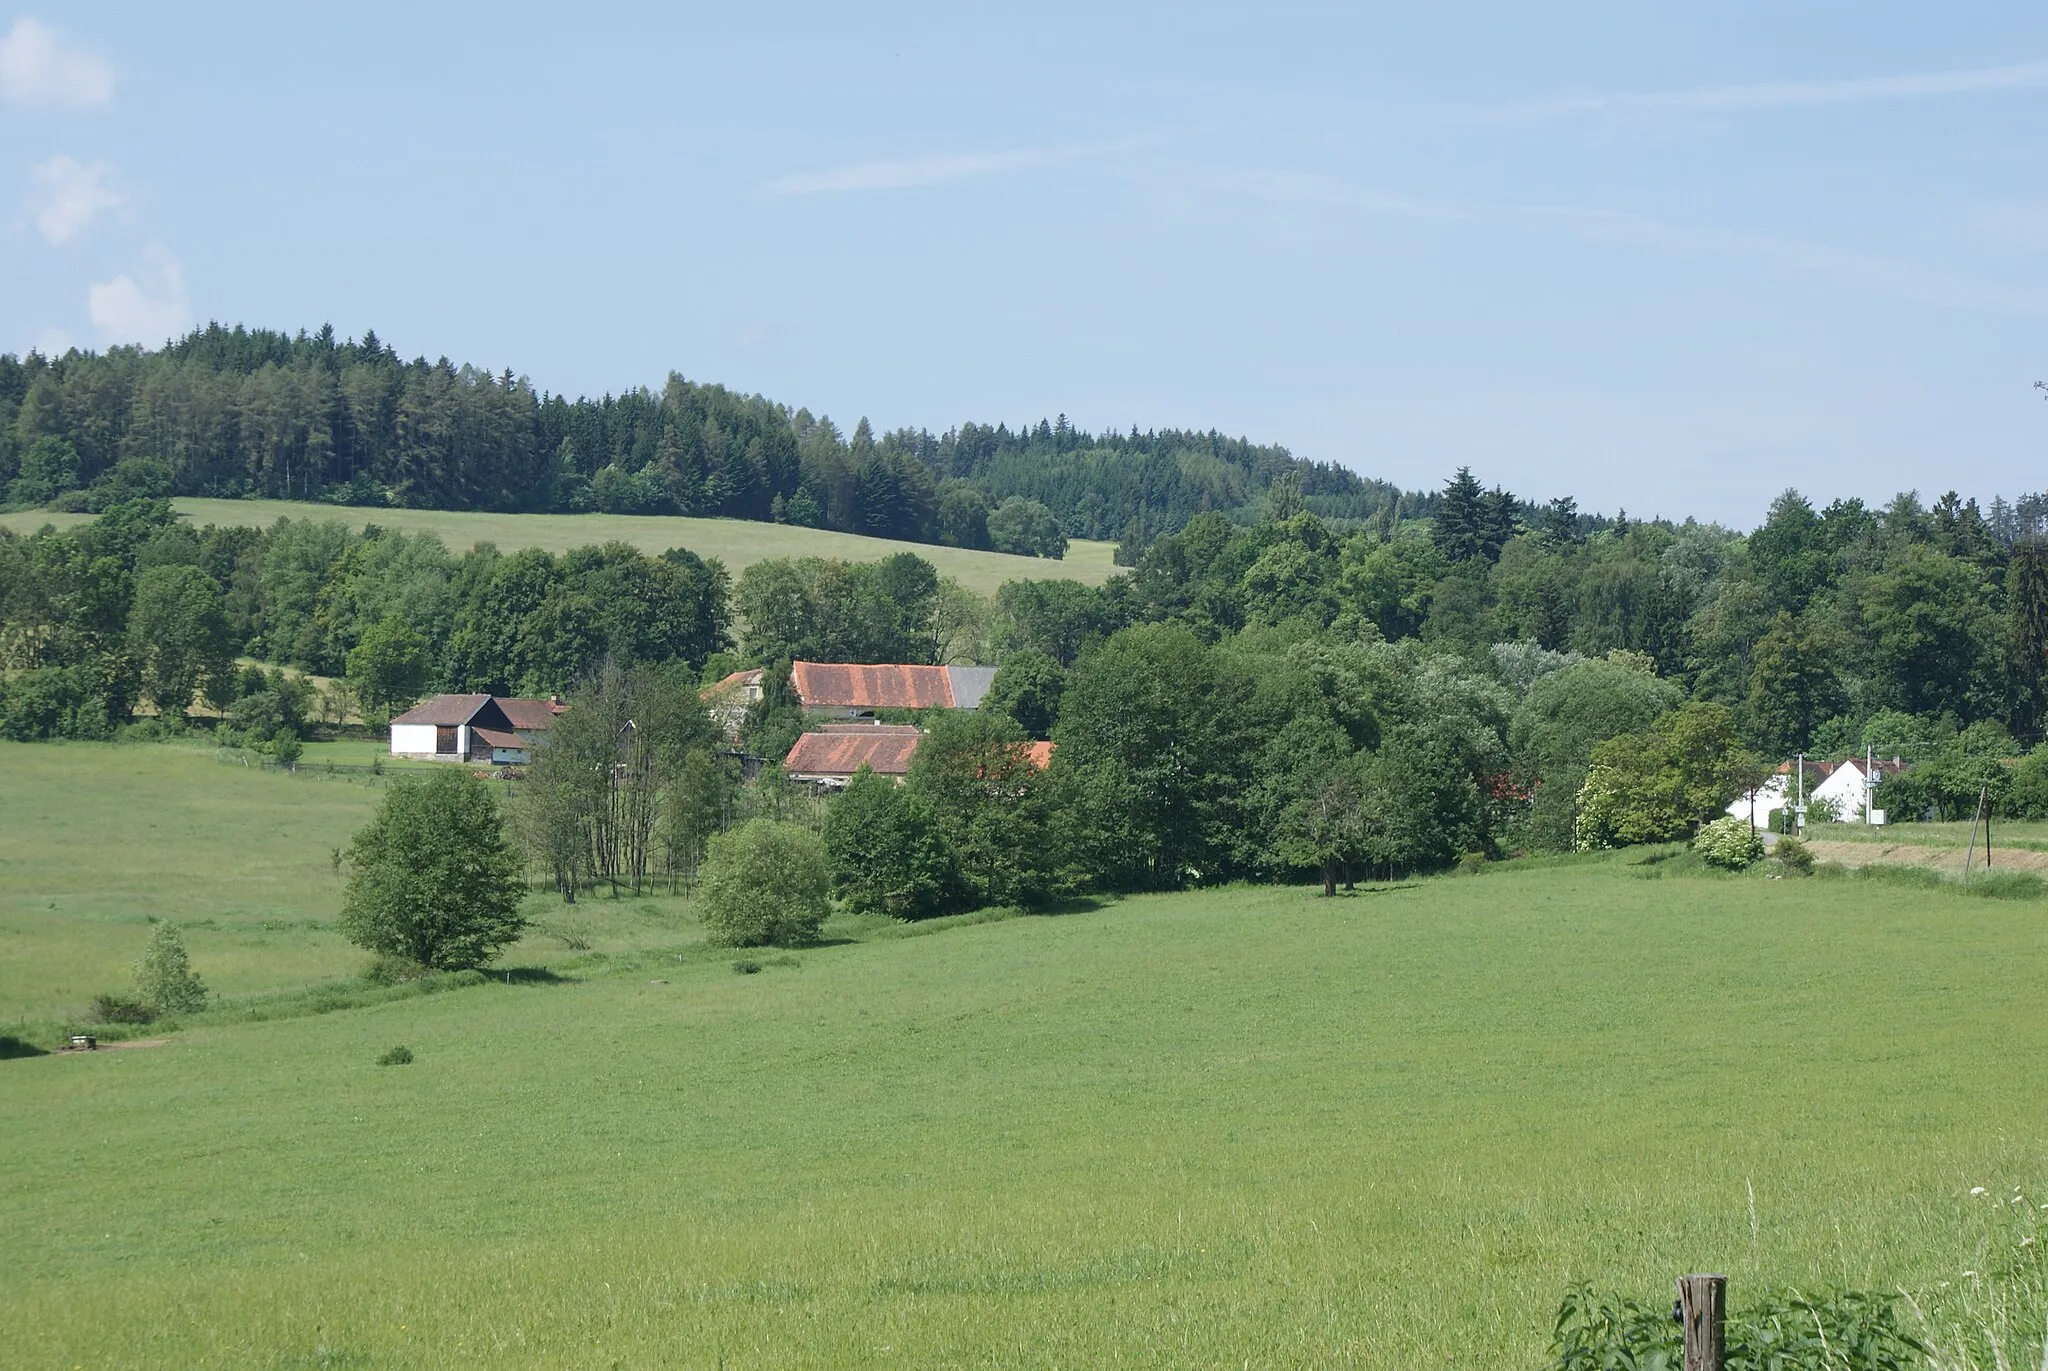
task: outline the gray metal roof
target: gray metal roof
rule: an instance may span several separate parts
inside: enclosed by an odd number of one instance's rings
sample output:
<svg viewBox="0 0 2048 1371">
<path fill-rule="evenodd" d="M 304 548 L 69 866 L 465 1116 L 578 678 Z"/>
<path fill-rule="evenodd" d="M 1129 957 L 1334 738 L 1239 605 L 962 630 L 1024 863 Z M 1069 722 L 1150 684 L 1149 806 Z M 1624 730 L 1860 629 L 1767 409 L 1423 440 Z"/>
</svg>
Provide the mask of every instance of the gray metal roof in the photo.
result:
<svg viewBox="0 0 2048 1371">
<path fill-rule="evenodd" d="M 988 691 L 997 672 L 997 668 L 988 666 L 950 666 L 946 668 L 956 708 L 977 709 Z"/>
</svg>

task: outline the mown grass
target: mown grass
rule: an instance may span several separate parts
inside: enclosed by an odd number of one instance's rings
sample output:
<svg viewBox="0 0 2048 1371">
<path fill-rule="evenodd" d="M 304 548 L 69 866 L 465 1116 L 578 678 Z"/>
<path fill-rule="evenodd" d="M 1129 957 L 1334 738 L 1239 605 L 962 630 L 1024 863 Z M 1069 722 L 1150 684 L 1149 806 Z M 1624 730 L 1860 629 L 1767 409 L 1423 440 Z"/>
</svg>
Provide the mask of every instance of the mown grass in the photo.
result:
<svg viewBox="0 0 2048 1371">
<path fill-rule="evenodd" d="M 1007 580 L 1068 579 L 1099 585 L 1112 575 L 1114 543 L 1076 540 L 1059 561 L 896 541 L 794 526 L 735 520 L 662 516 L 517 514 L 359 508 L 286 501 L 179 498 L 172 504 L 194 524 L 268 526 L 280 517 L 338 519 L 359 528 L 368 523 L 408 532 L 432 531 L 458 554 L 479 541 L 493 542 L 505 551 L 531 546 L 555 552 L 617 539 L 651 554 L 682 546 L 706 558 L 718 557 L 734 575 L 752 562 L 781 557 L 819 556 L 869 562 L 902 551 L 912 551 L 970 588 L 989 595 Z M 31 510 L 0 514 L 0 525 L 25 533 L 50 523 L 62 527 L 93 517 Z"/>
<path fill-rule="evenodd" d="M 1711 879 L 1628 852 L 1413 883 L 1326 901 L 1303 889 L 1235 889 L 1075 905 L 1059 917 L 994 917 L 908 938 L 842 919 L 823 945 L 747 976 L 698 938 L 684 905 L 621 901 L 603 916 L 649 920 L 641 945 L 562 950 L 559 981 L 495 981 L 314 1016 L 187 1026 L 164 1048 L 0 1062 L 1 1361 L 10 1366 L 1537 1366 L 1559 1294 L 1573 1280 L 1655 1297 L 1680 1270 L 1726 1270 L 1739 1292 L 1765 1285 L 1964 1288 L 1994 1201 L 2040 1178 L 2048 1131 L 2047 905 L 1881 880 Z M 318 804 L 324 783 L 267 775 L 273 802 Z M 415 1060 L 379 1067 L 395 1043 Z"/>
</svg>

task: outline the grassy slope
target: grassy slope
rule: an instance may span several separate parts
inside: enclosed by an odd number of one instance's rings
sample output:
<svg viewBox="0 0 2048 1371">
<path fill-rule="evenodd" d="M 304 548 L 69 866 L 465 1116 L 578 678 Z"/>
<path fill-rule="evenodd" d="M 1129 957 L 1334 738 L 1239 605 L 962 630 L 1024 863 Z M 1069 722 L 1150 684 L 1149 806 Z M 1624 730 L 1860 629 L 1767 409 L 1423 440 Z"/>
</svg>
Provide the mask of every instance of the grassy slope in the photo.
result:
<svg viewBox="0 0 2048 1371">
<path fill-rule="evenodd" d="M 1622 863 L 1564 863 L 1324 902 L 1293 888 L 1131 899 L 1098 911 L 824 947 L 753 977 L 691 950 L 688 917 L 627 901 L 587 917 L 645 922 L 643 943 L 681 947 L 657 966 L 551 987 L 494 985 L 317 1018 L 187 1031 L 164 1049 L 0 1063 L 1 1347 L 8 1365 L 359 1366 L 1534 1365 L 1561 1286 L 1581 1276 L 1655 1295 L 1681 1269 L 1727 1270 L 1741 1292 L 1765 1280 L 1921 1285 L 1956 1275 L 1976 1250 L 1968 1187 L 2037 1180 L 2048 1129 L 2048 1017 L 2038 1007 L 2048 939 L 2040 907 L 1874 883 L 1676 877 L 1646 884 Z M 256 783 L 278 826 L 249 865 L 278 872 L 263 900 L 299 915 L 331 908 L 325 849 L 367 786 L 212 771 L 183 779 L 198 816 Z M 161 848 L 102 847 L 92 886 L 149 885 Z M 195 820 L 193 871 L 248 844 Z M 174 873 L 163 907 L 201 898 L 202 878 Z M 399 1041 L 419 1053 L 409 1068 L 370 1064 Z"/>
<path fill-rule="evenodd" d="M 755 561 L 779 557 L 828 556 L 852 561 L 875 560 L 899 551 L 913 551 L 973 590 L 989 595 L 1008 580 L 1065 578 L 1101 585 L 1113 572 L 1113 543 L 1076 541 L 1059 562 L 747 521 L 658 516 L 493 514 L 423 510 L 366 509 L 281 501 L 251 501 L 180 498 L 173 504 L 197 525 L 267 525 L 280 517 L 341 519 L 359 527 L 367 522 L 410 532 L 434 531 L 457 553 L 480 541 L 492 541 L 505 550 L 531 546 L 556 551 L 620 539 L 653 554 L 678 546 L 722 560 L 733 574 Z M 0 515 L 0 524 L 24 533 L 49 522 L 63 527 L 91 516 L 27 511 Z"/>
<path fill-rule="evenodd" d="M 0 743 L 0 1032 L 13 1023 L 76 1016 L 93 993 L 125 991 L 152 917 L 180 921 L 200 972 L 217 993 L 248 996 L 354 974 L 365 957 L 332 932 L 342 887 L 329 855 L 371 816 L 383 783 L 368 777 L 327 777 L 319 774 L 318 758 L 363 764 L 385 751 L 381 741 L 308 745 L 300 776 L 252 770 L 217 759 L 210 746 Z M 550 909 L 544 921 L 600 948 L 621 946 L 645 930 L 606 926 L 606 906 L 567 913 Z M 513 953 L 522 964 L 543 964 L 567 951 L 562 939 L 538 934 Z M 385 759 L 394 772 L 408 765 Z"/>
</svg>

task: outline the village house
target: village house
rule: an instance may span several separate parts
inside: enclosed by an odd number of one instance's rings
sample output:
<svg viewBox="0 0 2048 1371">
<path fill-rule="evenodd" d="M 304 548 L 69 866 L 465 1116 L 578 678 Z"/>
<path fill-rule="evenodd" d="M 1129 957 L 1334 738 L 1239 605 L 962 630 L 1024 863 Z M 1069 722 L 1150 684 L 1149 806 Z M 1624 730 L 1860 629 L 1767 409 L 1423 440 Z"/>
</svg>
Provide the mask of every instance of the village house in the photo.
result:
<svg viewBox="0 0 2048 1371">
<path fill-rule="evenodd" d="M 1804 762 L 1804 790 L 1811 820 L 1826 811 L 1838 822 L 1864 822 L 1866 799 L 1875 795 L 1875 809 L 1883 814 L 1881 781 L 1905 769 L 1902 760 L 1895 757 L 1873 762 L 1869 774 L 1861 757 L 1839 762 L 1810 758 Z M 1727 813 L 1765 827 L 1771 811 L 1792 807 L 1799 801 L 1798 762 L 1784 762 L 1754 795 L 1741 795 L 1727 807 Z M 1874 784 L 1866 784 L 1866 774 L 1874 778 Z"/>
<path fill-rule="evenodd" d="M 390 731 L 390 755 L 397 757 L 521 766 L 530 760 L 531 745 L 566 707 L 554 698 L 544 700 L 474 694 L 440 694 L 426 700 L 392 719 Z"/>
</svg>

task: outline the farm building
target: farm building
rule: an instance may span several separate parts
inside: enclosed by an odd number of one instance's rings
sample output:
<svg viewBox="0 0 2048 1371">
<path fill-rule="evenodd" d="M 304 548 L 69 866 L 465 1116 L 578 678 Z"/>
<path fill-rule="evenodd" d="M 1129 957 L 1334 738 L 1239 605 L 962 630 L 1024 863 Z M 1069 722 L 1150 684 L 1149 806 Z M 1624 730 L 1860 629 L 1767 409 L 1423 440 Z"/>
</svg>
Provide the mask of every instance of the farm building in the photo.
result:
<svg viewBox="0 0 2048 1371">
<path fill-rule="evenodd" d="M 806 713 L 821 718 L 848 720 L 870 717 L 879 709 L 977 708 L 992 683 L 997 668 L 982 666 L 932 666 L 897 664 L 852 664 L 797 661 L 791 667 L 791 683 Z M 737 738 L 748 707 L 763 696 L 763 672 L 759 668 L 730 674 L 701 692 L 709 708 L 729 738 Z"/>
<path fill-rule="evenodd" d="M 834 790 L 845 786 L 864 764 L 877 775 L 900 780 L 905 776 L 923 734 L 916 726 L 863 723 L 828 725 L 819 731 L 802 734 L 783 761 L 784 776 Z"/>
<path fill-rule="evenodd" d="M 878 724 L 870 722 L 831 723 L 801 735 L 783 762 L 784 776 L 828 789 L 840 789 L 865 765 L 878 776 L 892 777 L 900 783 L 907 773 L 923 734 L 916 726 Z M 1042 771 L 1049 766 L 1054 744 L 1042 741 L 1019 745 L 1025 758 Z"/>
<path fill-rule="evenodd" d="M 439 694 L 391 720 L 390 754 L 401 757 L 514 765 L 529 761 L 531 744 L 565 708 L 557 699 L 541 700 L 474 694 Z"/>
<path fill-rule="evenodd" d="M 977 708 L 992 683 L 997 668 L 874 664 L 835 664 L 798 661 L 792 664 L 792 683 L 807 713 L 829 717 L 854 718 L 885 708 Z"/>
</svg>

